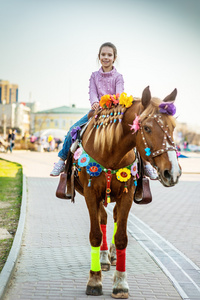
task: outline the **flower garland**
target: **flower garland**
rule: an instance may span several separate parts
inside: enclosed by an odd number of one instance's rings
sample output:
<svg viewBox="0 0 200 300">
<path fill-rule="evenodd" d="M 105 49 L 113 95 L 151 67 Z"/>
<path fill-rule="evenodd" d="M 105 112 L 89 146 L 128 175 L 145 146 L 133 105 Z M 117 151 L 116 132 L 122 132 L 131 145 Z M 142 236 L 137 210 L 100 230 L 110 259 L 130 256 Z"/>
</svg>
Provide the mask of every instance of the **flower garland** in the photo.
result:
<svg viewBox="0 0 200 300">
<path fill-rule="evenodd" d="M 126 93 L 122 93 L 120 96 L 120 94 L 112 95 L 109 94 L 105 95 L 102 96 L 99 103 L 100 107 L 104 109 L 108 108 L 109 109 L 113 107 L 116 107 L 119 103 L 122 107 L 126 107 L 127 108 L 131 106 L 133 101 L 133 96 L 129 96 L 129 98 Z"/>
<path fill-rule="evenodd" d="M 100 175 L 102 171 L 104 171 L 106 176 L 110 178 L 115 174 L 118 181 L 126 183 L 125 184 L 124 192 L 128 193 L 127 182 L 131 177 L 131 175 L 134 179 L 134 185 L 137 186 L 137 179 L 136 177 L 138 172 L 137 167 L 137 161 L 136 159 L 133 163 L 126 167 L 115 170 L 107 169 L 105 168 L 96 161 L 90 156 L 86 153 L 81 144 L 80 144 L 78 149 L 74 152 L 75 165 L 77 165 L 79 171 L 80 171 L 82 167 L 86 167 L 86 171 L 90 176 L 90 178 L 88 184 L 89 188 L 91 185 L 91 177 L 96 177 Z M 107 193 L 107 197 L 108 203 L 110 198 L 109 196 L 111 191 L 109 188 L 109 192 L 105 192 Z"/>
</svg>

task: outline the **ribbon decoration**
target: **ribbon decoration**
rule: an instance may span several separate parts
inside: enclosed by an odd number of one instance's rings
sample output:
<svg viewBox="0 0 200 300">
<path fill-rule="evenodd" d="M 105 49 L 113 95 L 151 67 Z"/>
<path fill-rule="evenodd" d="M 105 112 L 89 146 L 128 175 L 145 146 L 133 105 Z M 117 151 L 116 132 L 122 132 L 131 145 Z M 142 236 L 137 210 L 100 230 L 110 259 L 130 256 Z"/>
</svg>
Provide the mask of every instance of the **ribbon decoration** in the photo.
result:
<svg viewBox="0 0 200 300">
<path fill-rule="evenodd" d="M 146 147 L 148 148 L 145 148 L 146 156 L 150 156 L 151 155 L 151 151 L 150 148 Z"/>
<path fill-rule="evenodd" d="M 72 138 L 72 143 L 76 141 L 78 133 L 79 130 L 80 132 L 81 128 L 80 126 L 76 126 L 78 127 L 73 128 L 70 133 Z"/>
</svg>

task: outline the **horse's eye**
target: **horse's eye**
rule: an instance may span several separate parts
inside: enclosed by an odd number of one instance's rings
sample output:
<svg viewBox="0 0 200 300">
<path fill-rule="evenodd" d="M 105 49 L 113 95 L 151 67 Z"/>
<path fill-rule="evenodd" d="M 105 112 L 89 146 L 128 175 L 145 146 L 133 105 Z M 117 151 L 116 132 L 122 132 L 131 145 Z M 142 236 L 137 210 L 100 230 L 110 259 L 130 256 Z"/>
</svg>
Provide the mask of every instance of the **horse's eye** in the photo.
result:
<svg viewBox="0 0 200 300">
<path fill-rule="evenodd" d="M 144 128 L 145 132 L 150 133 L 151 133 L 151 129 L 147 126 L 144 126 Z"/>
</svg>

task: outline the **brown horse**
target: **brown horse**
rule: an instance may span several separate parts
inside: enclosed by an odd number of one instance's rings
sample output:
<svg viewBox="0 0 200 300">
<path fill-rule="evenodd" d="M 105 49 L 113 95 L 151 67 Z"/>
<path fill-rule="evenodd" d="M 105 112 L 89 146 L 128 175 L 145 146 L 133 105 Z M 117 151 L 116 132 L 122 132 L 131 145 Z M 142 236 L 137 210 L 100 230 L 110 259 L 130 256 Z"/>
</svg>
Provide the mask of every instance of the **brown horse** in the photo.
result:
<svg viewBox="0 0 200 300">
<path fill-rule="evenodd" d="M 128 216 L 133 200 L 135 188 L 135 176 L 127 170 L 131 169 L 135 160 L 135 153 L 133 149 L 136 147 L 142 159 L 149 161 L 157 170 L 160 182 L 165 186 L 169 187 L 176 184 L 181 174 L 181 170 L 177 160 L 176 149 L 173 140 L 173 132 L 175 125 L 175 118 L 167 111 L 161 114 L 160 104 L 166 103 L 166 107 L 175 100 L 177 92 L 176 89 L 162 101 L 157 98 L 152 98 L 148 86 L 143 92 L 141 99 L 135 99 L 130 107 L 126 108 L 118 104 L 115 108 L 98 110 L 90 122 L 82 138 L 82 148 L 84 152 L 83 156 L 79 158 L 79 180 L 83 188 L 82 191 L 88 208 L 90 219 L 91 266 L 89 279 L 87 285 L 86 293 L 90 295 L 98 295 L 102 294 L 102 283 L 101 266 L 110 265 L 107 256 L 108 252 L 106 242 L 106 232 L 107 216 L 102 202 L 105 200 L 104 205 L 108 202 L 115 202 L 114 215 L 115 229 L 114 242 L 116 250 L 116 267 L 114 278 L 112 297 L 117 298 L 128 298 L 128 284 L 126 278 L 126 265 L 125 261 L 127 242 L 127 222 Z M 141 127 L 135 133 L 130 126 L 139 115 L 139 123 L 136 124 Z M 100 264 L 100 246 L 101 251 L 104 255 Z M 88 161 L 92 161 L 91 165 L 88 168 Z M 80 191 L 78 187 L 75 188 Z"/>
</svg>

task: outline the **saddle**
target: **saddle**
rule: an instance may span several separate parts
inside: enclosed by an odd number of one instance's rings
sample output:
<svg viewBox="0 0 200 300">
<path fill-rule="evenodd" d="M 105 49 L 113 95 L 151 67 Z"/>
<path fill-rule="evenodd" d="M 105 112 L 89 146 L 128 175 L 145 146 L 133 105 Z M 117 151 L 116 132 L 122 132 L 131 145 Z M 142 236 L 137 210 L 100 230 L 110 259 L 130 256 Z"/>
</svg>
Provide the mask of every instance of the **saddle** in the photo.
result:
<svg viewBox="0 0 200 300">
<path fill-rule="evenodd" d="M 73 199 L 71 200 L 74 201 L 74 197 L 72 198 L 72 190 L 71 185 L 69 181 L 70 177 L 71 179 L 72 167 L 72 153 L 69 151 L 67 159 L 67 164 L 66 162 L 64 173 L 61 173 L 59 183 L 56 192 L 56 197 L 63 199 Z M 66 190 L 67 187 L 67 192 Z M 75 194 L 75 191 L 74 192 Z"/>
</svg>

